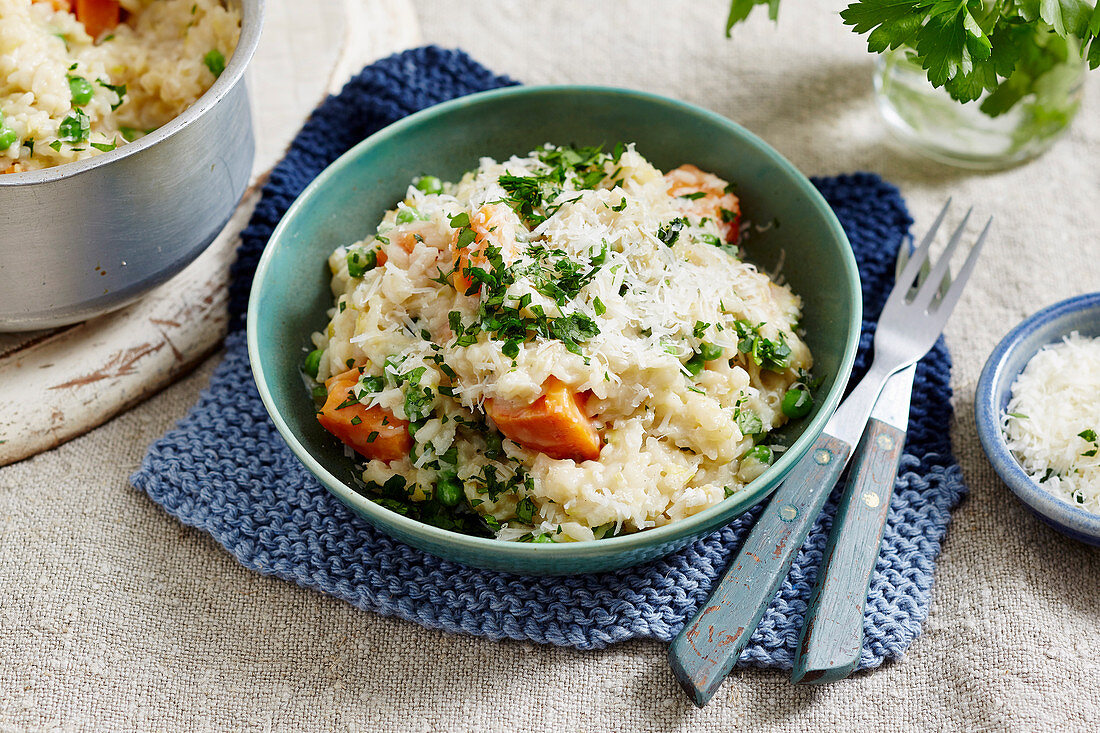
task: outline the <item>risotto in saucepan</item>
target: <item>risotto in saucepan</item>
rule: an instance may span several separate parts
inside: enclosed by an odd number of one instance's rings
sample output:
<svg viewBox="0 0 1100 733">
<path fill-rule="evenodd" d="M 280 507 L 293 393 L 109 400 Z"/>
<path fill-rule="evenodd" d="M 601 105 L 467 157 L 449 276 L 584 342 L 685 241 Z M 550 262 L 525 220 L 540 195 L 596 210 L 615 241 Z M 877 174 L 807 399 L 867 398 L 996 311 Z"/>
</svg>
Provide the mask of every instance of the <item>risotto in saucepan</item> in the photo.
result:
<svg viewBox="0 0 1100 733">
<path fill-rule="evenodd" d="M 0 0 L 0 173 L 13 173 L 59 165 L 108 151 L 164 125 L 196 101 L 215 81 L 235 49 L 240 33 L 240 12 L 214 0 Z"/>
<path fill-rule="evenodd" d="M 313 379 L 320 423 L 362 459 L 360 491 L 393 510 L 448 529 L 535 542 L 592 540 L 672 523 L 720 502 L 758 476 L 774 460 L 768 432 L 811 408 L 807 379 L 812 357 L 798 332 L 800 301 L 792 292 L 738 257 L 739 203 L 726 181 L 688 164 L 663 175 L 629 144 L 607 151 L 549 146 L 500 163 L 488 158 L 454 184 L 427 175 L 414 180 L 405 197 L 363 240 L 335 250 L 329 261 L 335 302 L 326 331 L 316 334 L 303 370 Z"/>
</svg>

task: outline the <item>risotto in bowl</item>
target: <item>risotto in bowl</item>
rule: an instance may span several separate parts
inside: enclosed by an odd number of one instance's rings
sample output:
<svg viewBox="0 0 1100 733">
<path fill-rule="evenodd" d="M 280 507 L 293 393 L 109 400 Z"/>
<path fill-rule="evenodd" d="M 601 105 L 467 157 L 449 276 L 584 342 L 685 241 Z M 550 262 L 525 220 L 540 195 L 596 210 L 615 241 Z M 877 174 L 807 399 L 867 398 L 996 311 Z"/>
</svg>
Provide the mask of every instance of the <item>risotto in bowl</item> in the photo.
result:
<svg viewBox="0 0 1100 733">
<path fill-rule="evenodd" d="M 296 202 L 273 237 L 258 270 L 249 311 L 249 349 L 261 396 L 291 448 L 334 494 L 378 527 L 425 550 L 474 565 L 519 572 L 570 573 L 611 569 L 657 557 L 711 531 L 764 497 L 815 437 L 837 402 L 852 364 L 859 324 L 858 281 L 847 241 L 828 208 L 809 182 L 760 141 L 727 120 L 690 106 L 635 92 L 571 88 L 519 88 L 476 95 L 421 112 L 364 141 L 334 164 Z"/>
</svg>

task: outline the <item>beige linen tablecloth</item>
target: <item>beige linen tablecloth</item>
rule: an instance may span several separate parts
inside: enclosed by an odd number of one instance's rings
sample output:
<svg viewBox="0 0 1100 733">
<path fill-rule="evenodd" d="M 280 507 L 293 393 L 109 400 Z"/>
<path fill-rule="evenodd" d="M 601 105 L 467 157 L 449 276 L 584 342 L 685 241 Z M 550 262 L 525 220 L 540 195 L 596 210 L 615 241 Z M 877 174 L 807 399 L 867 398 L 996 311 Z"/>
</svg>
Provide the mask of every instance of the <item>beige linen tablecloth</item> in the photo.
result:
<svg viewBox="0 0 1100 733">
<path fill-rule="evenodd" d="M 759 134 L 809 175 L 874 170 L 901 187 L 921 230 L 948 195 L 996 216 L 995 230 L 979 270 L 948 328 L 957 416 L 950 429 L 971 494 L 955 515 L 940 558 L 931 612 L 922 635 L 899 662 L 824 688 L 794 687 L 778 672 L 735 672 L 708 708 L 696 710 L 684 699 L 667 667 L 664 643 L 634 642 L 592 653 L 450 635 L 360 611 L 335 599 L 247 571 L 206 535 L 180 525 L 127 483 L 147 444 L 185 414 L 208 379 L 217 356 L 180 383 L 83 438 L 0 472 L 0 729 L 308 729 L 619 731 L 743 729 L 817 731 L 833 729 L 1098 730 L 1100 720 L 1100 551 L 1065 540 L 1030 516 L 993 474 L 975 438 L 971 399 L 984 358 L 1012 324 L 1041 307 L 1073 294 L 1100 289 L 1100 175 L 1100 72 L 1088 78 L 1085 105 L 1070 135 L 1039 161 L 995 175 L 965 172 L 926 162 L 892 146 L 875 112 L 870 83 L 872 59 L 836 15 L 840 4 L 785 0 L 778 28 L 759 17 L 728 41 L 721 36 L 725 1 L 529 2 L 503 0 L 473 4 L 423 0 L 417 4 L 426 40 L 465 48 L 486 65 L 529 83 L 599 83 L 641 88 L 695 102 L 727 115 Z"/>
</svg>

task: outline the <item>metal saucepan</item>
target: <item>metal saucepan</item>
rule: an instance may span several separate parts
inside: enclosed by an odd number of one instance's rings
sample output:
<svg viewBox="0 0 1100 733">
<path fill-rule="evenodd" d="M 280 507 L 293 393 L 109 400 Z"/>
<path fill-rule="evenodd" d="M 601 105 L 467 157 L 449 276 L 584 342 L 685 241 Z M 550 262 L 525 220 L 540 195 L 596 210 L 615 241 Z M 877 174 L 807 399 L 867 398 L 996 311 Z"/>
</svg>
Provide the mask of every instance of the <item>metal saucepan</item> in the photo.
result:
<svg viewBox="0 0 1100 733">
<path fill-rule="evenodd" d="M 169 123 L 149 135 L 98 156 L 52 168 L 0 176 L 0 332 L 46 328 L 77 322 L 125 305 L 181 270 L 210 244 L 232 214 L 249 182 L 254 152 L 250 110 L 243 74 L 258 44 L 264 0 L 228 0 L 243 10 L 240 40 L 223 73 L 199 100 Z"/>
</svg>

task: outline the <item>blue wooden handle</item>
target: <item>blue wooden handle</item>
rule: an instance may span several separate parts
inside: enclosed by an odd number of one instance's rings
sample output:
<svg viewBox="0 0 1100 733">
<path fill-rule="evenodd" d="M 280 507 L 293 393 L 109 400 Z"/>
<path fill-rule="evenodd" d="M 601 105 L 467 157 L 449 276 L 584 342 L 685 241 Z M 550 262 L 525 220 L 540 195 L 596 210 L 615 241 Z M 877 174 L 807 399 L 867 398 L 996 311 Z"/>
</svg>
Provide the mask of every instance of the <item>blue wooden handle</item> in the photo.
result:
<svg viewBox="0 0 1100 733">
<path fill-rule="evenodd" d="M 884 527 L 905 439 L 905 432 L 873 418 L 869 423 L 840 502 L 825 553 L 825 557 L 809 602 L 792 672 L 792 682 L 824 683 L 844 679 L 858 666 L 862 646 L 864 614 L 871 574 L 878 556 Z"/>
<path fill-rule="evenodd" d="M 849 444 L 828 434 L 823 434 L 786 477 L 728 569 L 702 608 L 673 641 L 669 650 L 669 663 L 685 691 L 697 706 L 706 705 L 737 660 L 788 572 L 793 559 L 845 465 L 851 449 Z"/>
</svg>

